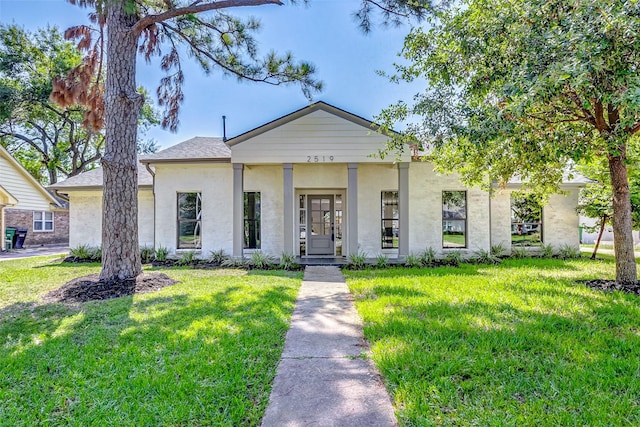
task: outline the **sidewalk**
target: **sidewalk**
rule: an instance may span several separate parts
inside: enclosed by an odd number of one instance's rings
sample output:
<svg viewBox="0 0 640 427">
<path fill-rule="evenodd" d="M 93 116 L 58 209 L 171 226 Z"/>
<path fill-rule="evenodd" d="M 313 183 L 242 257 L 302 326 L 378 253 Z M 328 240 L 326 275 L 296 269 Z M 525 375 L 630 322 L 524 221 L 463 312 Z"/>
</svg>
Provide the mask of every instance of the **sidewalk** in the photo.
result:
<svg viewBox="0 0 640 427">
<path fill-rule="evenodd" d="M 262 427 L 299 426 L 364 426 L 393 426 L 397 424 L 390 398 L 373 363 L 368 356 L 369 349 L 362 333 L 362 323 L 354 307 L 351 296 L 340 271 L 337 267 L 309 266 L 305 269 L 304 279 L 286 338 L 285 346 L 275 379 Z"/>
<path fill-rule="evenodd" d="M 0 261 L 14 259 L 25 258 L 37 256 L 50 255 L 58 255 L 56 254 L 64 255 L 68 254 L 69 250 L 68 245 L 52 245 L 48 246 L 33 247 L 0 252 Z"/>
</svg>

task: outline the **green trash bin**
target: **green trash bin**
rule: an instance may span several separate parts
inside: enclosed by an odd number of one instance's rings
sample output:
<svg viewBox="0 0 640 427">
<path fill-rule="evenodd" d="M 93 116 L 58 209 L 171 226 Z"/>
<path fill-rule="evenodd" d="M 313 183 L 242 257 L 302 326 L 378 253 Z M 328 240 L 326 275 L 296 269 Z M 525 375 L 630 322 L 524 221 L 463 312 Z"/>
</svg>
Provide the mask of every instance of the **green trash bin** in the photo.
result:
<svg viewBox="0 0 640 427">
<path fill-rule="evenodd" d="M 13 249 L 13 240 L 16 233 L 16 229 L 12 227 L 7 227 L 5 230 L 5 250 L 9 250 Z"/>
</svg>

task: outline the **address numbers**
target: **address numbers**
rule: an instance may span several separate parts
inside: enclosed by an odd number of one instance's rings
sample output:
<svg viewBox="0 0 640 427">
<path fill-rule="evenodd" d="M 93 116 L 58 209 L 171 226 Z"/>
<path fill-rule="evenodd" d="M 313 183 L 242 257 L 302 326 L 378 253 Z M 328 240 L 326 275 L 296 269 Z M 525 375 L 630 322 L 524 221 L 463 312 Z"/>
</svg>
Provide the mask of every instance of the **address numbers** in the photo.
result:
<svg viewBox="0 0 640 427">
<path fill-rule="evenodd" d="M 335 161 L 334 160 L 334 156 L 333 155 L 329 156 L 323 155 L 316 155 L 312 156 L 307 156 L 307 163 L 331 162 Z"/>
</svg>

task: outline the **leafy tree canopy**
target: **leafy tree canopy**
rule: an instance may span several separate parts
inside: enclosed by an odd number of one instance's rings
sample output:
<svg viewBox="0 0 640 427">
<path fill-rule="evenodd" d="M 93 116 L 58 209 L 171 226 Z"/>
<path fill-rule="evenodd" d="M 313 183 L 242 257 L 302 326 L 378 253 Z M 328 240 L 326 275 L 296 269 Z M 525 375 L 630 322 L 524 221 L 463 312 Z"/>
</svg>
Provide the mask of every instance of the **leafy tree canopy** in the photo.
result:
<svg viewBox="0 0 640 427">
<path fill-rule="evenodd" d="M 95 167 L 102 154 L 104 136 L 102 132 L 85 129 L 82 124 L 86 110 L 75 103 L 62 108 L 49 100 L 54 77 L 65 74 L 82 63 L 82 54 L 73 44 L 65 40 L 60 31 L 55 26 L 31 33 L 14 25 L 2 25 L 0 29 L 0 143 L 12 153 L 27 169 L 30 173 L 44 184 L 56 183 L 60 176 L 71 176 Z M 158 121 L 152 104 L 146 104 L 141 115 L 141 134 Z M 139 138 L 139 151 L 147 152 L 156 150 L 155 143 Z"/>
<path fill-rule="evenodd" d="M 617 279 L 622 282 L 637 282 L 631 231 L 631 211 L 627 165 L 628 148 L 638 149 L 640 121 L 640 1 L 635 0 L 463 0 L 437 16 L 429 29 L 416 28 L 407 36 L 402 54 L 408 64 L 398 64 L 394 81 L 426 79 L 428 86 L 409 103 L 402 101 L 388 108 L 378 118 L 386 128 L 397 122 L 418 116 L 418 122 L 410 126 L 405 136 L 396 140 L 390 148 L 401 149 L 406 142 L 418 143 L 430 150 L 429 158 L 441 172 L 458 171 L 465 182 L 489 187 L 493 183 L 504 184 L 516 175 L 528 186 L 544 193 L 556 192 L 569 166 L 599 158 L 608 162 L 613 193 L 614 235 L 616 249 Z"/>
</svg>

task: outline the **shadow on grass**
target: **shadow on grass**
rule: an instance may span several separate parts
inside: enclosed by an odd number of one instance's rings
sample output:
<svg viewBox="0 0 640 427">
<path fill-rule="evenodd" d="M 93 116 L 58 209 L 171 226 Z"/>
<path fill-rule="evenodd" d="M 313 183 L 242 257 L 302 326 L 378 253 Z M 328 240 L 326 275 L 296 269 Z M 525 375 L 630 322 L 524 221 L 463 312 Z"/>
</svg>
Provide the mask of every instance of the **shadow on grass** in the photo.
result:
<svg viewBox="0 0 640 427">
<path fill-rule="evenodd" d="M 0 401 L 4 402 L 0 411 L 0 418 L 10 425 L 65 424 L 88 425 L 98 424 L 113 425 L 258 425 L 266 406 L 270 386 L 281 353 L 295 296 L 290 283 L 272 286 L 216 285 L 217 290 L 201 283 L 196 291 L 179 286 L 164 289 L 161 293 L 67 306 L 59 304 L 15 304 L 0 310 Z"/>
</svg>

